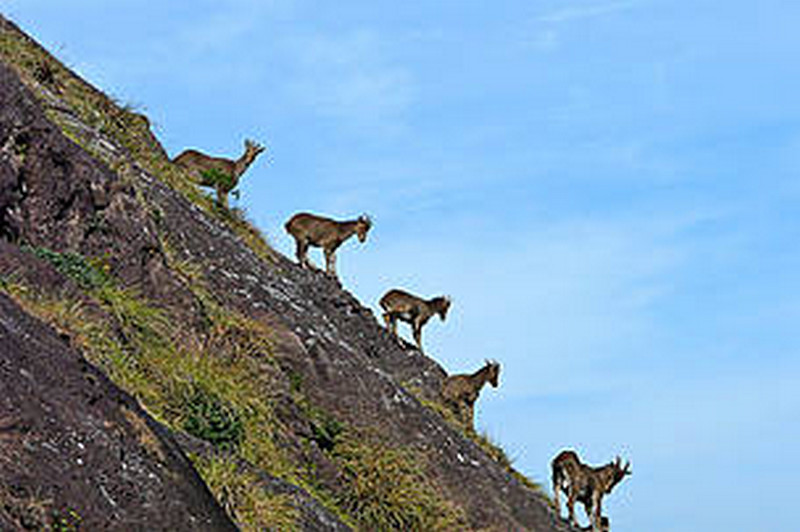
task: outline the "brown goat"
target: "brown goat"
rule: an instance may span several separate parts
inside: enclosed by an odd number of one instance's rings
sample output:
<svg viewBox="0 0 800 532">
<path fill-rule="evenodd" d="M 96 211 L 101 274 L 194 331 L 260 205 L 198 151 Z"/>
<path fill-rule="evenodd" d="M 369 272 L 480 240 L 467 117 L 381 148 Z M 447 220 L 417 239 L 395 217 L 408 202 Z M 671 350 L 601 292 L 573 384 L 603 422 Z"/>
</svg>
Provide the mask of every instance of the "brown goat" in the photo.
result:
<svg viewBox="0 0 800 532">
<path fill-rule="evenodd" d="M 297 213 L 285 225 L 285 229 L 296 240 L 296 256 L 301 267 L 312 268 L 307 255 L 308 246 L 319 247 L 323 249 L 326 262 L 326 272 L 332 276 L 336 276 L 335 265 L 336 261 L 335 252 L 339 246 L 353 235 L 357 234 L 359 241 L 364 243 L 372 224 L 368 216 L 364 215 L 355 220 L 347 221 L 339 221 L 308 213 Z"/>
<path fill-rule="evenodd" d="M 581 463 L 576 453 L 570 450 L 564 450 L 551 462 L 553 488 L 557 512 L 560 516 L 560 505 L 559 494 L 562 490 L 567 496 L 568 517 L 571 524 L 577 526 L 574 510 L 574 505 L 576 501 L 583 504 L 587 516 L 590 520 L 593 532 L 602 532 L 602 499 L 605 494 L 609 494 L 615 486 L 627 475 L 631 474 L 629 461 L 622 467 L 621 457 L 617 457 L 614 461 L 600 467 L 594 467 Z"/>
<path fill-rule="evenodd" d="M 228 207 L 227 194 L 236 187 L 242 175 L 253 162 L 259 154 L 265 151 L 264 147 L 250 140 L 245 140 L 245 153 L 235 161 L 230 159 L 210 156 L 193 149 L 185 150 L 172 160 L 172 162 L 188 171 L 193 180 L 202 186 L 215 187 L 219 203 L 224 207 Z"/>
<path fill-rule="evenodd" d="M 446 296 L 435 297 L 429 300 L 423 299 L 398 289 L 393 289 L 386 293 L 381 299 L 379 303 L 384 310 L 383 319 L 393 335 L 397 338 L 397 319 L 411 324 L 415 341 L 418 348 L 422 351 L 421 340 L 421 334 L 422 328 L 433 315 L 438 314 L 441 320 L 445 321 L 451 302 L 450 298 Z"/>
<path fill-rule="evenodd" d="M 487 360 L 482 368 L 474 373 L 453 375 L 446 378 L 442 385 L 441 394 L 445 404 L 451 408 L 460 422 L 469 429 L 473 431 L 474 413 L 474 406 L 484 385 L 488 382 L 496 388 L 499 383 L 500 363 Z"/>
</svg>

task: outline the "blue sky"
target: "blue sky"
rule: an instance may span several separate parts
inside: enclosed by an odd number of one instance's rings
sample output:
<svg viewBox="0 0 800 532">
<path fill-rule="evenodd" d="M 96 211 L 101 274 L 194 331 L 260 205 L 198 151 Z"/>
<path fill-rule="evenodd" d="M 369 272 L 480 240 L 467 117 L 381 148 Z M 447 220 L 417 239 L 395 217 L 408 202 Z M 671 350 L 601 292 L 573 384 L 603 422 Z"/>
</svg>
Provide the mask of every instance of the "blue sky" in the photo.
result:
<svg viewBox="0 0 800 532">
<path fill-rule="evenodd" d="M 379 2 L 312 2 L 297 0 L 114 1 L 4 0 L 3 11 L 93 83 L 147 113 L 170 154 L 192 146 L 217 154 L 239 155 L 245 136 L 261 140 L 270 150 L 245 176 L 240 204 L 280 251 L 293 250 L 281 224 L 295 211 L 310 210 L 342 218 L 369 212 L 376 222 L 367 244 L 348 243 L 340 252 L 339 267 L 344 284 L 374 309 L 382 292 L 398 285 L 424 295 L 451 294 L 455 302 L 447 323 L 431 322 L 423 333 L 426 351 L 452 372 L 472 371 L 488 356 L 504 363 L 500 389 L 483 392 L 477 424 L 508 450 L 522 471 L 548 484 L 548 462 L 561 448 L 574 447 L 591 463 L 603 463 L 619 453 L 631 460 L 634 473 L 606 501 L 615 532 L 792 529 L 800 419 L 800 254 L 799 250 L 800 156 L 800 5 L 787 2 L 620 0 Z"/>
</svg>

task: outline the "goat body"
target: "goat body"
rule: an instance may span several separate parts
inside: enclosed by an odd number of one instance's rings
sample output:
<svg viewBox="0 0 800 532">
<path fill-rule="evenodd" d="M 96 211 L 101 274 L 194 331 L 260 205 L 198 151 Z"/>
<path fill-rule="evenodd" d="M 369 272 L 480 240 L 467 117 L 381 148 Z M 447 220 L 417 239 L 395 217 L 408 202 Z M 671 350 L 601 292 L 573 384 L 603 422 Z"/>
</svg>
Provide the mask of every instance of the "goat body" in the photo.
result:
<svg viewBox="0 0 800 532">
<path fill-rule="evenodd" d="M 474 406 L 484 385 L 488 382 L 496 388 L 499 383 L 500 364 L 493 361 L 486 361 L 484 367 L 472 374 L 460 374 L 447 377 L 442 385 L 441 394 L 444 401 L 455 413 L 458 418 L 467 428 L 472 429 L 474 420 Z"/>
<path fill-rule="evenodd" d="M 307 256 L 307 251 L 310 246 L 322 248 L 325 256 L 326 264 L 326 272 L 330 275 L 335 276 L 335 252 L 341 244 L 355 234 L 362 243 L 366 240 L 367 234 L 371 227 L 371 220 L 365 214 L 355 220 L 345 221 L 338 221 L 309 213 L 297 213 L 285 225 L 285 230 L 296 240 L 296 256 L 301 267 L 308 268 L 312 267 Z"/>
<path fill-rule="evenodd" d="M 418 348 L 422 351 L 421 340 L 421 334 L 422 328 L 433 315 L 438 314 L 444 322 L 451 303 L 450 297 L 440 296 L 426 300 L 399 289 L 393 289 L 386 293 L 381 299 L 379 303 L 384 310 L 383 319 L 393 335 L 397 337 L 397 320 L 403 321 L 411 324 L 415 341 Z"/>
<path fill-rule="evenodd" d="M 188 171 L 195 182 L 202 186 L 214 187 L 219 201 L 222 206 L 227 208 L 228 204 L 227 197 L 229 192 L 237 186 L 242 175 L 265 148 L 250 140 L 245 140 L 245 153 L 238 160 L 210 156 L 193 149 L 185 150 L 174 158 L 172 162 Z M 228 179 L 221 180 L 218 176 L 214 176 L 215 171 Z"/>
<path fill-rule="evenodd" d="M 604 495 L 610 493 L 616 484 L 622 480 L 625 476 L 630 474 L 630 462 L 622 467 L 621 460 L 618 456 L 615 461 L 600 467 L 594 467 L 581 463 L 576 453 L 570 450 L 564 450 L 551 462 L 553 488 L 557 512 L 560 516 L 560 504 L 559 495 L 562 490 L 567 495 L 567 504 L 570 524 L 577 527 L 577 521 L 574 512 L 574 505 L 576 501 L 583 504 L 587 516 L 590 520 L 593 532 L 602 532 L 603 527 L 602 508 L 602 499 Z M 606 518 L 606 528 L 608 522 Z"/>
</svg>

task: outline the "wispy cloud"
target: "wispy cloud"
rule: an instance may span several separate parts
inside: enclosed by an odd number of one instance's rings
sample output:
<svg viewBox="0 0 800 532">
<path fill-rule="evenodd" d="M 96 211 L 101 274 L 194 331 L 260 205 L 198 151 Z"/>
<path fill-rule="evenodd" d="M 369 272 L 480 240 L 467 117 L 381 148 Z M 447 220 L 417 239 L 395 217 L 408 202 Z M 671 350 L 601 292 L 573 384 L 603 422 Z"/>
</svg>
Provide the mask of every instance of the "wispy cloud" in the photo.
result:
<svg viewBox="0 0 800 532">
<path fill-rule="evenodd" d="M 552 23 L 562 23 L 576 20 L 589 19 L 623 11 L 627 11 L 639 6 L 642 0 L 629 0 L 627 1 L 620 1 L 577 6 L 571 6 L 565 7 L 539 17 L 539 22 Z"/>
<path fill-rule="evenodd" d="M 617 1 L 598 3 L 565 6 L 535 17 L 532 24 L 528 24 L 526 35 L 522 40 L 526 46 L 541 52 L 551 52 L 559 48 L 561 44 L 561 27 L 569 23 L 594 19 L 634 9 L 642 5 L 645 0 L 617 0 Z"/>
</svg>

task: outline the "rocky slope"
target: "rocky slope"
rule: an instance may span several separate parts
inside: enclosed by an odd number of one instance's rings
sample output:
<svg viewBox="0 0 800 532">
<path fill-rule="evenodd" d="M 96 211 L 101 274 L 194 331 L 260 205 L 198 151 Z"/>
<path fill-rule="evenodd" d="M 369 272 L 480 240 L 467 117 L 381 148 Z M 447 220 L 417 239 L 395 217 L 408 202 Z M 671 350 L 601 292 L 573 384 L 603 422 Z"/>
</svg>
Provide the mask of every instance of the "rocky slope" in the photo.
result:
<svg viewBox="0 0 800 532">
<path fill-rule="evenodd" d="M 40 522 L 55 527 L 59 519 L 79 519 L 88 525 L 131 529 L 146 521 L 148 529 L 209 529 L 274 527 L 312 530 L 360 528 L 538 530 L 566 530 L 536 487 L 512 470 L 500 451 L 456 424 L 438 404 L 438 389 L 445 372 L 432 360 L 389 337 L 368 309 L 323 273 L 303 271 L 268 247 L 240 213 L 222 210 L 173 168 L 142 116 L 120 107 L 59 63 L 5 19 L 0 19 L 0 287 L 7 296 L 0 296 L 0 478 L 9 489 L 0 493 L 0 525 L 18 528 L 32 511 Z"/>
<path fill-rule="evenodd" d="M 29 528 L 81 526 L 88 530 L 114 529 L 127 530 L 160 528 L 174 530 L 236 530 L 173 439 L 141 409 L 135 400 L 115 386 L 50 328 L 25 313 L 6 296 L 0 295 L 0 465 L 0 522 L 5 530 L 16 525 Z"/>
</svg>

